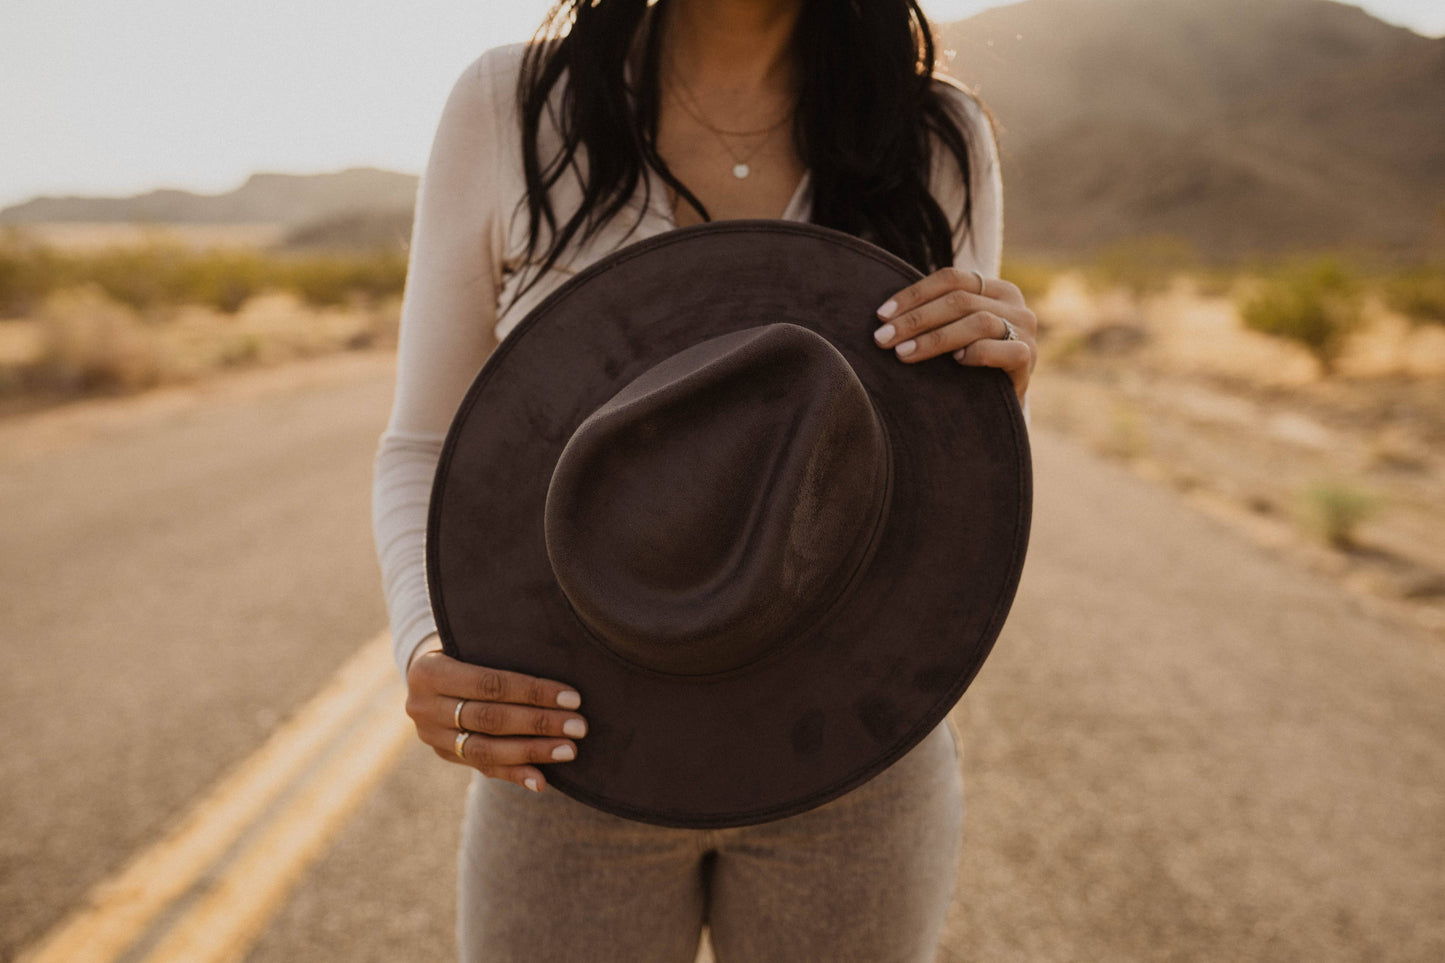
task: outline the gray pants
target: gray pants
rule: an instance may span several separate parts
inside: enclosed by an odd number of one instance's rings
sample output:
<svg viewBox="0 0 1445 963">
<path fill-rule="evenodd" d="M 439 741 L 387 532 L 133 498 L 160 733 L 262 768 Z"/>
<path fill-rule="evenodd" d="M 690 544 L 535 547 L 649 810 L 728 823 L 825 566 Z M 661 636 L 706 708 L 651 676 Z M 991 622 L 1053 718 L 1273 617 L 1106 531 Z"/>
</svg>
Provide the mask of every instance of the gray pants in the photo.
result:
<svg viewBox="0 0 1445 963">
<path fill-rule="evenodd" d="M 474 774 L 468 790 L 459 859 L 458 940 L 463 963 L 610 963 L 693 963 L 706 924 L 718 963 L 925 963 L 934 960 L 954 886 L 960 852 L 963 809 L 961 774 L 952 733 L 944 722 L 896 764 L 855 790 L 812 811 L 760 825 L 716 830 L 674 829 L 640 823 L 596 811 L 552 789 L 538 795 L 512 784 Z"/>
</svg>

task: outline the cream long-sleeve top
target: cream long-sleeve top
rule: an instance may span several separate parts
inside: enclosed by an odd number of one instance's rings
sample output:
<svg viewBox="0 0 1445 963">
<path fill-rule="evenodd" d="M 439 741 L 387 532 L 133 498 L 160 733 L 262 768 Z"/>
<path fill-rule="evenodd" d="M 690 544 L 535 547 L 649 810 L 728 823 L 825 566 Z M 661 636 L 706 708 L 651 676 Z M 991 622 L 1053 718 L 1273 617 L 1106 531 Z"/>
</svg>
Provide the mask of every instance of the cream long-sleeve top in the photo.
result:
<svg viewBox="0 0 1445 963">
<path fill-rule="evenodd" d="M 419 189 L 399 334 L 397 378 L 392 412 L 376 452 L 373 487 L 373 526 L 397 667 L 404 678 L 411 659 L 425 647 L 438 647 L 425 577 L 424 542 L 431 486 L 447 430 L 464 395 L 492 348 L 543 298 L 573 274 L 619 247 L 676 228 L 663 180 L 649 169 L 650 201 L 640 187 L 632 203 L 584 245 L 575 244 L 543 278 L 518 299 L 515 293 L 537 267 L 524 259 L 527 224 L 521 141 L 514 94 L 525 42 L 489 48 L 461 74 L 446 101 Z M 955 233 L 956 266 L 998 278 L 1002 243 L 1002 188 L 994 134 L 979 104 L 956 82 L 940 77 L 938 82 L 967 122 L 975 189 L 972 230 L 963 244 Z M 930 189 L 952 223 L 959 224 L 966 189 L 956 164 L 935 149 Z M 580 170 L 559 180 L 550 194 L 560 223 L 565 223 L 582 199 Z M 810 176 L 805 173 L 780 219 L 808 222 L 811 208 Z M 562 141 L 545 116 L 538 144 L 540 157 L 554 156 Z M 579 166 L 585 171 L 585 152 L 579 152 Z"/>
</svg>

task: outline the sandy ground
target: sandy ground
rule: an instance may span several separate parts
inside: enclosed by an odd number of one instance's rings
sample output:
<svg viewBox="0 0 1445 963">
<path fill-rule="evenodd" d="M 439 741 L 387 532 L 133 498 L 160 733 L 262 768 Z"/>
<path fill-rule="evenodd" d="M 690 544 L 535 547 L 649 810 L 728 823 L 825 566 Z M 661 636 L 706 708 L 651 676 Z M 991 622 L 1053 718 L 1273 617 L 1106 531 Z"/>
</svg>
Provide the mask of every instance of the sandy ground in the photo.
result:
<svg viewBox="0 0 1445 963">
<path fill-rule="evenodd" d="M 1373 304 L 1368 328 L 1351 342 L 1336 375 L 1325 379 L 1303 349 L 1242 330 L 1228 297 L 1203 297 L 1181 285 L 1167 294 L 1143 300 L 1086 296 L 1078 286 L 1066 282 L 1036 307 L 1046 327 L 1031 402 L 1038 423 L 1071 435 L 1101 455 L 1122 461 L 1142 476 L 1165 483 L 1254 538 L 1380 602 L 1406 608 L 1419 625 L 1445 633 L 1445 326 L 1413 326 Z M 1373 505 L 1346 546 L 1327 545 L 1311 521 L 1311 491 L 1320 487 L 1365 496 Z"/>
<path fill-rule="evenodd" d="M 135 395 L 170 385 L 205 382 L 240 370 L 271 367 L 340 352 L 395 347 L 401 299 L 394 296 L 377 302 L 317 307 L 285 292 L 269 292 L 251 297 L 233 314 L 202 305 L 178 305 L 141 312 L 110 299 L 94 288 L 52 293 L 32 317 L 0 320 L 0 418 L 47 409 L 92 397 Z"/>
</svg>

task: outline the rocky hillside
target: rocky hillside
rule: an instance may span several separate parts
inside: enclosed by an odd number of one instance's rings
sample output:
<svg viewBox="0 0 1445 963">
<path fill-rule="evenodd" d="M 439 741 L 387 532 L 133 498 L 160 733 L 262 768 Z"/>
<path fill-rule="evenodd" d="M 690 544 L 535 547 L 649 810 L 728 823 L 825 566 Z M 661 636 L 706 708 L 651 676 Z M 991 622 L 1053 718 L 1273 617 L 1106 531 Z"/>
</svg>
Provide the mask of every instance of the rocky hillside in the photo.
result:
<svg viewBox="0 0 1445 963">
<path fill-rule="evenodd" d="M 253 175 L 238 189 L 224 194 L 206 195 L 177 190 L 159 190 L 129 198 L 43 197 L 0 211 L 0 223 L 65 222 L 236 223 L 277 223 L 296 226 L 317 224 L 364 211 L 411 211 L 418 179 L 412 175 L 358 167 L 336 173 L 309 176 L 265 173 Z"/>
<path fill-rule="evenodd" d="M 1028 0 L 941 27 L 941 46 L 955 50 L 949 72 L 975 88 L 998 120 L 1005 167 L 1008 247 L 1014 251 L 1078 254 L 1130 235 L 1169 234 L 1189 238 L 1206 256 L 1231 257 L 1318 246 L 1355 247 L 1417 255 L 1424 250 L 1445 251 L 1445 39 L 1426 38 L 1375 19 L 1358 8 L 1322 0 Z"/>
</svg>

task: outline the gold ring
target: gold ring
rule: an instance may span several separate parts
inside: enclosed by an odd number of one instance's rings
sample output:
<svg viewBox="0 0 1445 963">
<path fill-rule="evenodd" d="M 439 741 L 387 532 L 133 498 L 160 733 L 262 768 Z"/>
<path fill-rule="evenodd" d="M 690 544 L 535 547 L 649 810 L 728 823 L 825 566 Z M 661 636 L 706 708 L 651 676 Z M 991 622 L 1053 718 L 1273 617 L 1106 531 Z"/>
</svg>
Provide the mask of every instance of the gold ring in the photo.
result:
<svg viewBox="0 0 1445 963">
<path fill-rule="evenodd" d="M 463 730 L 458 732 L 454 744 L 454 752 L 457 757 L 465 762 L 464 748 L 466 741 L 473 733 L 468 730 Z"/>
<path fill-rule="evenodd" d="M 460 730 L 464 728 L 461 722 L 461 714 L 464 706 L 468 700 L 463 699 L 458 702 L 454 712 L 454 728 Z"/>
</svg>

